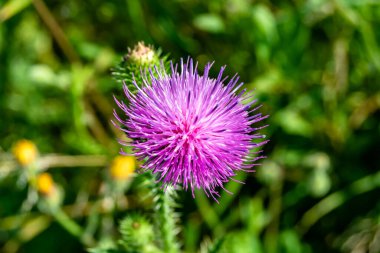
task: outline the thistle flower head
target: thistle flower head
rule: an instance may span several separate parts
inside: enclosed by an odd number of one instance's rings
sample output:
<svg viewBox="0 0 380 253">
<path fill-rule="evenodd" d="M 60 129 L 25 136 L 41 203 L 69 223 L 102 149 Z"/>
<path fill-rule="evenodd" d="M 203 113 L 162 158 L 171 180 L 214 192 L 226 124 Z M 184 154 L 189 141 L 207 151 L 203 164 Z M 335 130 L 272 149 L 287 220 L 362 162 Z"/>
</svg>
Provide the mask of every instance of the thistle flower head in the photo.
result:
<svg viewBox="0 0 380 253">
<path fill-rule="evenodd" d="M 220 71 L 216 79 L 210 78 L 209 73 L 212 64 L 207 64 L 202 75 L 197 73 L 197 65 L 190 59 L 185 63 L 181 61 L 180 70 L 175 66 L 171 65 L 171 73 L 167 74 L 163 68 L 156 68 L 143 76 L 143 83 L 133 83 L 139 91 L 134 95 L 124 84 L 124 90 L 129 102 L 126 104 L 115 99 L 119 107 L 124 111 L 125 115 L 121 118 L 114 112 L 116 119 L 122 124 L 121 128 L 133 142 L 123 144 L 132 146 L 136 157 L 145 161 L 142 168 L 158 174 L 158 178 L 164 186 L 181 184 L 185 190 L 190 188 L 194 197 L 194 188 L 203 189 L 208 196 L 219 196 L 216 188 L 220 187 L 224 189 L 223 185 L 235 176 L 236 172 L 241 170 L 248 171 L 261 156 L 255 156 L 249 151 L 267 142 L 254 140 L 265 137 L 254 132 L 263 127 L 253 128 L 253 124 L 265 118 L 261 113 L 253 114 L 258 107 L 251 109 L 256 100 L 249 102 L 252 96 L 246 93 L 245 89 L 237 93 L 243 84 L 238 82 L 237 74 L 232 79 L 223 78 L 224 66 Z"/>
</svg>

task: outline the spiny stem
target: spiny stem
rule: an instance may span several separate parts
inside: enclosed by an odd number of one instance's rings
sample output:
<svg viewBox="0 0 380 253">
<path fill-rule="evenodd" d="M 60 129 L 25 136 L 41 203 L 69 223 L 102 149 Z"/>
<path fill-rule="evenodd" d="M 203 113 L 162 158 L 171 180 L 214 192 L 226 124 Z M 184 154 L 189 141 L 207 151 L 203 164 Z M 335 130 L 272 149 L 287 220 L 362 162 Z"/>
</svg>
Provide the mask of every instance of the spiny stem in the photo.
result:
<svg viewBox="0 0 380 253">
<path fill-rule="evenodd" d="M 176 204 L 174 200 L 174 191 L 170 186 L 165 190 L 162 189 L 160 185 L 156 181 L 154 176 L 151 172 L 147 172 L 142 175 L 146 178 L 147 185 L 153 198 L 153 204 L 156 227 L 159 237 L 160 246 L 164 252 L 170 253 L 174 253 L 179 252 L 179 246 L 177 242 L 176 236 L 179 230 L 176 226 L 176 218 L 177 216 L 174 211 Z"/>
<path fill-rule="evenodd" d="M 172 200 L 169 195 L 169 191 L 163 191 L 160 187 L 157 191 L 155 202 L 156 206 L 155 205 L 157 217 L 159 222 L 159 227 L 161 234 L 163 245 L 164 252 L 174 253 L 179 251 L 179 246 L 175 243 L 176 237 L 176 230 L 174 217 L 174 213 L 170 204 Z"/>
</svg>

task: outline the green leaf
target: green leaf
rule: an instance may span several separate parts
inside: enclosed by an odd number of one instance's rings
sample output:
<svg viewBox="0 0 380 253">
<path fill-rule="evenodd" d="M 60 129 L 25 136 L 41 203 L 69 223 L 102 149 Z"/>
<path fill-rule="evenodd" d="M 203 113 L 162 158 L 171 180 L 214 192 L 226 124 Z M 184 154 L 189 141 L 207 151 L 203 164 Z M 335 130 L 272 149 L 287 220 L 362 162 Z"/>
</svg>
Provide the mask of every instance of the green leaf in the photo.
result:
<svg viewBox="0 0 380 253">
<path fill-rule="evenodd" d="M 12 17 L 30 5 L 32 1 L 30 0 L 11 0 L 13 1 L 8 1 L 0 10 L 0 22 L 6 21 L 8 19 Z"/>
<path fill-rule="evenodd" d="M 255 25 L 258 30 L 266 39 L 266 40 L 272 44 L 278 40 L 278 35 L 276 25 L 276 20 L 269 8 L 264 5 L 260 4 L 260 5 L 255 6 L 252 11 L 252 18 Z"/>
<path fill-rule="evenodd" d="M 215 14 L 201 14 L 196 17 L 193 21 L 194 26 L 201 30 L 208 32 L 215 33 L 219 33 L 224 32 L 225 28 L 224 22 L 223 21 L 221 17 Z"/>
</svg>

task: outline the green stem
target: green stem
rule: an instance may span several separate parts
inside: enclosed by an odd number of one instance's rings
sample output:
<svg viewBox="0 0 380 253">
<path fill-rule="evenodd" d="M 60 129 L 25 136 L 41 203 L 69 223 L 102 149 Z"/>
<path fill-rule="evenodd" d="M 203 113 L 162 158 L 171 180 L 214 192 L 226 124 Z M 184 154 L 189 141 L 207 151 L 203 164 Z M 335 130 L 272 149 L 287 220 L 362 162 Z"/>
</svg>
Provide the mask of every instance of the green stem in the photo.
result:
<svg viewBox="0 0 380 253">
<path fill-rule="evenodd" d="M 174 198 L 174 188 L 168 187 L 165 192 L 156 181 L 154 175 L 150 172 L 146 172 L 141 176 L 145 177 L 145 183 L 148 187 L 152 193 L 155 223 L 156 227 L 159 237 L 160 246 L 164 252 L 170 253 L 174 253 L 179 252 L 179 247 L 176 236 L 178 232 L 178 228 L 176 226 L 176 215 L 174 211 L 174 208 L 176 205 Z"/>
<path fill-rule="evenodd" d="M 270 200 L 268 210 L 271 220 L 267 227 L 264 237 L 264 243 L 266 250 L 266 252 L 270 253 L 274 253 L 278 251 L 278 244 L 280 213 L 282 209 L 282 194 L 283 182 L 282 178 L 270 186 Z"/>
<path fill-rule="evenodd" d="M 210 204 L 208 198 L 207 198 L 203 192 L 196 196 L 195 201 L 198 207 L 199 211 L 208 227 L 213 231 L 214 231 L 215 235 L 217 236 L 223 233 L 224 232 L 222 227 L 220 227 L 221 223 L 215 210 L 217 210 L 211 205 Z M 217 227 L 219 228 L 217 229 L 213 229 Z"/>
<path fill-rule="evenodd" d="M 173 210 L 173 201 L 170 195 L 170 188 L 165 193 L 159 186 L 155 186 L 159 189 L 156 189 L 155 204 L 155 209 L 158 221 L 158 229 L 160 230 L 164 252 L 172 253 L 179 252 L 179 247 L 176 241 L 176 235 L 178 230 L 175 225 L 175 214 Z"/>
<path fill-rule="evenodd" d="M 356 195 L 362 194 L 369 191 L 373 190 L 380 186 L 380 172 L 373 175 L 369 175 L 354 182 L 343 190 L 335 192 L 327 196 L 314 206 L 305 213 L 297 226 L 301 233 L 304 234 L 308 231 L 310 227 L 314 225 L 319 219 L 341 205 L 350 198 Z"/>
<path fill-rule="evenodd" d="M 243 184 L 239 183 L 235 181 L 231 180 L 225 186 L 225 187 L 230 193 L 226 192 L 228 191 L 223 191 L 221 192 L 221 196 L 218 201 L 219 201 L 219 203 L 215 203 L 213 204 L 213 208 L 218 216 L 221 216 L 230 206 L 236 197 L 238 197 L 240 189 L 242 188 Z M 239 173 L 233 178 L 235 179 L 243 182 L 245 181 L 247 177 L 247 173 Z"/>
<path fill-rule="evenodd" d="M 83 231 L 81 227 L 64 212 L 60 209 L 53 210 L 51 214 L 59 224 L 68 232 L 75 237 L 76 237 L 85 244 L 89 244 L 87 242 L 82 240 Z"/>
</svg>

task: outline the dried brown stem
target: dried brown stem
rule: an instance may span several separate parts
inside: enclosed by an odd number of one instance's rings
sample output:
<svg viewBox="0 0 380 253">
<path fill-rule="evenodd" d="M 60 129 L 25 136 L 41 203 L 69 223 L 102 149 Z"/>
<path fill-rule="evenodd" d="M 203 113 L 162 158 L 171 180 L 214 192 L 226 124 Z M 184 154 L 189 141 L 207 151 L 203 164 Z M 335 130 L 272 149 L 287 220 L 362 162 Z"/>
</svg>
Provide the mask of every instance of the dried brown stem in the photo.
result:
<svg viewBox="0 0 380 253">
<path fill-rule="evenodd" d="M 33 4 L 41 18 L 46 25 L 50 31 L 52 35 L 64 53 L 71 63 L 77 62 L 81 62 L 79 57 L 69 42 L 65 34 L 60 26 L 46 5 L 42 0 L 33 0 Z"/>
</svg>

